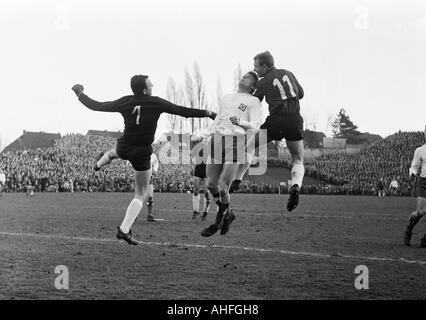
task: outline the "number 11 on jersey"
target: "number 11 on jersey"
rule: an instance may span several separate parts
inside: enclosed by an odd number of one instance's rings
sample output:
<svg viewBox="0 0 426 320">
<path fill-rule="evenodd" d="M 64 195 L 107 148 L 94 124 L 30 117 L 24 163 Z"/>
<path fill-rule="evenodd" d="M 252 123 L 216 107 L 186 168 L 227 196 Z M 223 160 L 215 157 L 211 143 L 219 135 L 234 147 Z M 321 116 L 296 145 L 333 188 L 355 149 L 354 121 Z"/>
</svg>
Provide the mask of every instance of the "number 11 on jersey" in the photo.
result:
<svg viewBox="0 0 426 320">
<path fill-rule="evenodd" d="M 292 98 L 296 97 L 296 94 L 289 78 L 287 75 L 284 75 L 282 79 L 282 82 L 277 79 L 278 78 L 274 79 L 273 84 L 274 86 L 278 87 L 281 95 L 282 100 L 287 100 L 287 99 L 292 97 Z M 287 95 L 283 86 L 284 82 L 285 83 L 287 84 L 289 89 L 290 97 L 287 97 Z"/>
<path fill-rule="evenodd" d="M 136 125 L 139 125 L 140 117 L 140 112 L 141 106 L 136 106 L 133 110 L 132 114 L 137 114 L 136 119 Z"/>
</svg>

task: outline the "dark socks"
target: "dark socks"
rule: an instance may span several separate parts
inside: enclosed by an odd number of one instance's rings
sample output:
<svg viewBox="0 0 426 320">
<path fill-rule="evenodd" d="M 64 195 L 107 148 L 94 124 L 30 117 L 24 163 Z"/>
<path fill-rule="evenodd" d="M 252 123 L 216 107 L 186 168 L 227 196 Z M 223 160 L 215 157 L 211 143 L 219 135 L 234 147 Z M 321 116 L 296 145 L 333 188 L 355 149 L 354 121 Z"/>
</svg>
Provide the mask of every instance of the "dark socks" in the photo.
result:
<svg viewBox="0 0 426 320">
<path fill-rule="evenodd" d="M 228 208 L 230 203 L 226 204 L 221 203 L 219 200 L 216 202 L 219 208 L 217 213 L 216 220 L 215 224 L 219 225 L 222 221 L 224 214 Z"/>
</svg>

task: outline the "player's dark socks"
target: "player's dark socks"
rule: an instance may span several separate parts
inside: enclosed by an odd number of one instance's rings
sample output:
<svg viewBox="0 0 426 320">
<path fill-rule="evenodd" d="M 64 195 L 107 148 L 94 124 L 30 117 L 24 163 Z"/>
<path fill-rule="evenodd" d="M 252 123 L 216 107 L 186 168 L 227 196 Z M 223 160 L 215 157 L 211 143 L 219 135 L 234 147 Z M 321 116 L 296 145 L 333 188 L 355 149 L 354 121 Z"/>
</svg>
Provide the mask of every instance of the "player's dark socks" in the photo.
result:
<svg viewBox="0 0 426 320">
<path fill-rule="evenodd" d="M 204 212 L 201 219 L 203 221 L 205 221 L 208 215 L 208 212 Z"/>
<path fill-rule="evenodd" d="M 99 153 L 96 159 L 93 167 L 94 171 L 98 171 L 101 169 L 97 166 L 97 162 L 102 158 L 105 153 L 104 152 L 100 152 L 102 153 Z"/>
<path fill-rule="evenodd" d="M 138 245 L 138 241 L 134 239 L 133 240 L 132 234 L 130 229 L 129 232 L 130 233 L 125 233 L 119 228 L 121 227 L 117 227 L 118 231 L 117 232 L 117 236 L 116 234 L 117 239 L 126 241 L 129 245 Z"/>
<path fill-rule="evenodd" d="M 422 248 L 426 248 L 426 233 L 423 238 L 422 237 L 420 247 Z"/>
<path fill-rule="evenodd" d="M 220 196 L 219 193 L 213 194 L 212 192 L 213 199 L 218 206 L 219 206 L 220 201 L 219 200 Z"/>
<path fill-rule="evenodd" d="M 411 216 L 410 215 L 409 223 L 407 227 L 408 228 L 410 228 L 412 230 L 416 224 L 420 221 L 420 218 L 419 217 Z"/>
<path fill-rule="evenodd" d="M 240 190 L 240 189 L 242 182 L 241 180 L 234 180 L 231 185 L 230 188 L 229 193 L 233 193 L 239 190 Z"/>
<path fill-rule="evenodd" d="M 216 216 L 215 223 L 204 229 L 200 234 L 204 237 L 208 237 L 214 235 L 221 227 L 222 229 L 223 220 L 225 211 L 229 208 L 229 204 L 223 204 L 219 201 L 217 201 L 217 202 L 219 209 Z"/>
<path fill-rule="evenodd" d="M 233 210 L 228 210 L 224 217 L 223 222 L 220 233 L 221 235 L 225 235 L 229 230 L 229 228 L 231 224 L 235 219 L 235 215 Z"/>
<path fill-rule="evenodd" d="M 290 191 L 290 195 L 287 206 L 287 210 L 290 211 L 294 210 L 298 206 L 299 200 L 300 189 L 298 185 L 296 184 L 292 186 Z"/>
<path fill-rule="evenodd" d="M 419 222 L 420 218 L 410 216 L 409 222 L 406 228 L 404 235 L 404 243 L 406 246 L 410 246 L 411 239 L 414 226 Z"/>
<path fill-rule="evenodd" d="M 218 200 L 217 204 L 219 208 L 217 214 L 215 222 L 219 227 L 222 223 L 222 222 L 225 212 L 228 210 L 229 206 L 229 202 L 228 204 L 224 204 L 219 201 Z"/>
<path fill-rule="evenodd" d="M 148 222 L 156 222 L 158 221 L 154 218 L 153 213 L 153 200 L 148 200 L 147 203 L 148 214 L 147 219 Z"/>
<path fill-rule="evenodd" d="M 193 214 L 192 219 L 196 219 L 198 217 L 199 213 L 198 211 L 194 211 Z"/>
<path fill-rule="evenodd" d="M 409 246 L 410 246 L 411 239 L 412 235 L 412 231 L 407 228 L 404 233 L 404 240 L 403 238 L 404 245 Z"/>
</svg>

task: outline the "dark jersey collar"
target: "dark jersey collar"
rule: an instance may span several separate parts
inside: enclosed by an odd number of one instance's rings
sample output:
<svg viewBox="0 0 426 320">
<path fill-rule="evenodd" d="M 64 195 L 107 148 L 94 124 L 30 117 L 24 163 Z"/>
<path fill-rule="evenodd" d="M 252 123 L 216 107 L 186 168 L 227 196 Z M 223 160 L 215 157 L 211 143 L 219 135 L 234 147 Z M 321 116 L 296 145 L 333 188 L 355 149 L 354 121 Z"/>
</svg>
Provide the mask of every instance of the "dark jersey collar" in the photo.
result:
<svg viewBox="0 0 426 320">
<path fill-rule="evenodd" d="M 274 66 L 272 67 L 271 68 L 265 75 L 265 76 L 275 71 L 276 69 L 276 67 Z"/>
</svg>

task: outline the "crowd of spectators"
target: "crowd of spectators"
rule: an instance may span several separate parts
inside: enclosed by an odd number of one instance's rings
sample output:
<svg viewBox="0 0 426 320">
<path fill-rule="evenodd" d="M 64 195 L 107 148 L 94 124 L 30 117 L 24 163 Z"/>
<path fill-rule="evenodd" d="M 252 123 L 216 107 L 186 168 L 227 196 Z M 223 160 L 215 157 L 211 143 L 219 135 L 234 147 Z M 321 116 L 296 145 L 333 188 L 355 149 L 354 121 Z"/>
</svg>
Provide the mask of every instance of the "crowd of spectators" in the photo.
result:
<svg viewBox="0 0 426 320">
<path fill-rule="evenodd" d="M 305 161 L 305 174 L 322 181 L 318 186 L 308 186 L 313 192 L 305 191 L 311 193 L 364 194 L 376 194 L 380 179 L 383 179 L 383 183 L 388 194 L 391 193 L 390 183 L 395 179 L 399 187 L 395 194 L 407 195 L 411 195 L 413 191 L 413 184 L 409 176 L 408 172 L 415 149 L 424 143 L 424 132 L 398 132 L 382 140 L 355 154 L 340 153 L 336 154 L 326 154 L 314 160 Z M 275 160 L 275 165 L 290 166 L 288 162 L 280 160 Z"/>
<path fill-rule="evenodd" d="M 69 134 L 56 141 L 55 145 L 49 148 L 25 150 L 13 152 L 0 153 L 0 167 L 6 176 L 5 192 L 21 192 L 26 190 L 29 185 L 33 186 L 35 192 L 132 192 L 134 188 L 132 167 L 127 161 L 116 160 L 96 173 L 93 169 L 94 160 L 100 152 L 108 150 L 115 146 L 115 138 L 91 135 Z M 382 178 L 386 187 L 394 179 L 399 183 L 398 194 L 409 195 L 412 191 L 412 184 L 408 175 L 408 170 L 414 149 L 424 143 L 423 132 L 399 132 L 384 139 L 356 154 L 329 154 L 305 163 L 306 174 L 319 180 L 319 184 L 302 186 L 301 193 L 334 194 L 376 194 L 378 181 Z M 191 192 L 193 187 L 191 176 L 191 165 L 168 164 L 160 165 L 159 172 L 150 180 L 158 192 Z M 244 179 L 240 193 L 288 193 L 288 186 L 255 183 Z M 268 165 L 278 167 L 290 167 L 290 163 L 275 158 L 268 160 Z"/>
</svg>

